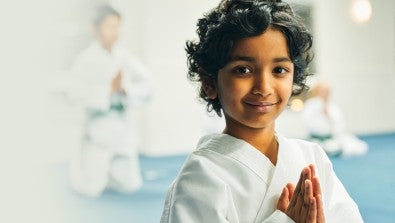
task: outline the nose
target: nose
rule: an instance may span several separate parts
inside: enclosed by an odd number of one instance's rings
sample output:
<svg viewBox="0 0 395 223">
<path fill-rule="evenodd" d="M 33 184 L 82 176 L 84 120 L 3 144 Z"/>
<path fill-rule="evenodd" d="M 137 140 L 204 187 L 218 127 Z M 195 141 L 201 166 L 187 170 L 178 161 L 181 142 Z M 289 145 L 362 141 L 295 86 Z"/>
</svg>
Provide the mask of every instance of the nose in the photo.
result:
<svg viewBox="0 0 395 223">
<path fill-rule="evenodd" d="M 273 89 L 271 73 L 266 71 L 262 71 L 254 76 L 254 82 L 252 92 L 252 94 L 257 95 L 261 95 L 262 97 L 266 97 L 272 94 L 273 93 Z"/>
</svg>

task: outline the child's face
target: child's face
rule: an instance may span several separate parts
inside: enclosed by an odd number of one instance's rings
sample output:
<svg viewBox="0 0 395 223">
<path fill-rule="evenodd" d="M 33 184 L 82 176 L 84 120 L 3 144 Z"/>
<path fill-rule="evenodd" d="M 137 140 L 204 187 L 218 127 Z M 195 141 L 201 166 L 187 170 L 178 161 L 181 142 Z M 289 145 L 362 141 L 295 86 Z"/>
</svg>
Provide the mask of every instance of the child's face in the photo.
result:
<svg viewBox="0 0 395 223">
<path fill-rule="evenodd" d="M 117 41 L 119 36 L 120 22 L 120 18 L 114 15 L 108 15 L 108 16 L 104 18 L 100 25 L 97 27 L 96 32 L 97 37 L 101 43 L 107 46 L 111 46 Z"/>
<path fill-rule="evenodd" d="M 229 62 L 218 72 L 218 80 L 216 89 L 207 96 L 214 97 L 218 96 L 224 112 L 227 123 L 232 122 L 234 127 L 246 127 L 255 129 L 259 128 L 274 127 L 274 122 L 286 105 L 291 95 L 293 82 L 294 66 L 290 58 L 287 43 L 283 33 L 274 29 L 270 28 L 262 34 L 256 37 L 242 39 L 237 42 L 232 50 Z"/>
</svg>

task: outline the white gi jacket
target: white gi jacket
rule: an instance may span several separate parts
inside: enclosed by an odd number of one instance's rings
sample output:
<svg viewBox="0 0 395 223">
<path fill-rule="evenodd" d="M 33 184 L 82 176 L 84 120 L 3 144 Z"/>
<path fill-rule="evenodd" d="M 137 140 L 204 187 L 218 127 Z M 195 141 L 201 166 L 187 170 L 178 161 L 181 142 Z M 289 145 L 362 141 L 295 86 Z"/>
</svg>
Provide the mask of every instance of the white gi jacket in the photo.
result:
<svg viewBox="0 0 395 223">
<path fill-rule="evenodd" d="M 317 141 L 317 143 L 321 144 L 325 151 L 329 153 L 336 151 L 341 150 L 343 156 L 362 155 L 366 154 L 368 150 L 368 144 L 354 135 L 346 131 L 343 114 L 339 106 L 335 103 L 331 101 L 327 102 L 327 115 L 324 114 L 325 101 L 319 97 L 314 97 L 305 101 L 305 106 L 302 112 L 302 117 L 308 131 L 311 135 L 322 136 L 331 136 L 331 138 L 323 141 Z"/>
<path fill-rule="evenodd" d="M 152 93 L 150 71 L 135 57 L 126 50 L 117 45 L 113 46 L 111 53 L 102 47 L 99 42 L 95 41 L 86 49 L 79 54 L 72 68 L 72 72 L 75 77 L 75 84 L 71 87 L 72 94 L 87 112 L 83 139 L 81 148 L 72 159 L 70 167 L 70 177 L 73 188 L 79 193 L 94 197 L 100 196 L 107 187 L 122 192 L 132 192 L 138 190 L 142 185 L 142 180 L 138 157 L 138 147 L 140 141 L 138 121 L 133 115 L 133 111 L 136 106 L 148 101 Z M 122 75 L 122 86 L 125 91 L 126 95 L 122 97 L 122 103 L 125 107 L 123 112 L 110 111 L 113 97 L 110 90 L 112 81 L 120 71 Z"/>
<path fill-rule="evenodd" d="M 316 172 L 320 180 L 323 193 L 323 199 L 325 216 L 328 223 L 363 222 L 357 206 L 345 189 L 333 171 L 331 163 L 322 149 L 316 144 L 296 139 L 288 139 L 278 135 L 279 149 L 277 165 L 273 165 L 268 158 L 246 142 L 226 134 L 214 134 L 203 137 L 199 142 L 198 149 L 190 155 L 179 174 L 168 191 L 162 216 L 161 223 L 186 223 L 197 222 L 212 223 L 230 222 L 234 223 L 271 222 L 293 222 L 287 215 L 276 209 L 277 202 L 283 188 L 288 182 L 297 183 L 302 169 L 310 164 L 315 164 Z"/>
<path fill-rule="evenodd" d="M 327 109 L 328 115 L 324 114 L 325 101 L 319 97 L 314 97 L 306 100 L 305 105 L 302 111 L 302 116 L 305 124 L 308 130 L 312 134 L 321 136 L 324 135 L 336 135 L 340 134 L 345 131 L 345 122 L 342 113 L 340 109 L 336 104 L 331 101 L 327 102 Z"/>
<path fill-rule="evenodd" d="M 78 99 L 86 107 L 101 110 L 107 110 L 110 105 L 110 87 L 112 79 L 120 72 L 122 72 L 122 85 L 127 95 L 127 99 L 128 107 L 134 106 L 140 104 L 145 101 L 150 97 L 152 92 L 151 81 L 151 76 L 150 72 L 144 64 L 127 50 L 118 45 L 114 45 L 111 53 L 102 47 L 98 41 L 94 41 L 90 46 L 82 51 L 77 57 L 72 67 L 72 73 L 75 79 L 75 83 L 71 88 L 72 96 Z"/>
</svg>

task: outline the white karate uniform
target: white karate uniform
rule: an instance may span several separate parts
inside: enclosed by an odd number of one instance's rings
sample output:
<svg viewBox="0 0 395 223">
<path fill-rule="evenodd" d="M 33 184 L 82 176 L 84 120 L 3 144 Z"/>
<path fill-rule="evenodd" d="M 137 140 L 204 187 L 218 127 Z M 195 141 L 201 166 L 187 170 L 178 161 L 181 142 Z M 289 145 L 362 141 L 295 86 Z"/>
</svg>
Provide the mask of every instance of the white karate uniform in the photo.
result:
<svg viewBox="0 0 395 223">
<path fill-rule="evenodd" d="M 87 108 L 92 108 L 98 110 L 107 110 L 110 105 L 110 98 L 111 94 L 110 90 L 111 82 L 120 70 L 122 73 L 122 86 L 128 96 L 126 102 L 129 107 L 135 107 L 146 101 L 150 98 L 152 93 L 151 80 L 151 75 L 149 69 L 137 58 L 126 49 L 117 44 L 114 45 L 111 53 L 104 49 L 98 41 L 93 41 L 90 46 L 82 51 L 77 57 L 72 66 L 72 74 L 75 80 L 71 88 L 72 97 Z"/>
<path fill-rule="evenodd" d="M 142 181 L 138 157 L 139 133 L 133 113 L 134 108 L 147 101 L 151 98 L 150 74 L 147 68 L 136 58 L 126 50 L 117 45 L 113 46 L 111 53 L 104 49 L 97 40 L 79 54 L 72 68 L 72 73 L 75 79 L 75 83 L 71 90 L 73 98 L 80 104 L 86 114 L 85 136 L 82 141 L 82 146 L 72 159 L 70 169 L 71 184 L 77 192 L 97 198 L 107 187 L 122 192 L 132 192 L 142 187 Z M 125 91 L 126 95 L 111 95 L 110 89 L 112 80 L 121 70 L 122 74 L 122 86 Z M 109 109 L 113 100 L 117 100 L 124 106 L 124 110 L 120 112 Z"/>
<path fill-rule="evenodd" d="M 296 139 L 288 139 L 278 135 L 279 149 L 277 163 L 275 167 L 268 158 L 248 143 L 244 141 L 225 134 L 214 134 L 203 137 L 198 144 L 198 149 L 190 155 L 179 174 L 168 191 L 162 216 L 161 223 L 195 222 L 216 223 L 224 222 L 241 223 L 263 222 L 280 223 L 293 222 L 286 214 L 276 209 L 277 202 L 283 189 L 288 182 L 297 183 L 302 169 L 310 164 L 315 164 L 323 193 L 323 202 L 326 222 L 335 223 L 351 222 L 356 223 L 363 222 L 357 206 L 345 189 L 333 171 L 331 163 L 322 149 L 316 144 Z"/>
<path fill-rule="evenodd" d="M 320 140 L 314 141 L 321 145 L 328 153 L 336 153 L 337 151 L 341 152 L 343 156 L 360 155 L 366 154 L 368 150 L 368 144 L 359 139 L 354 135 L 346 131 L 344 118 L 339 106 L 332 101 L 327 102 L 327 115 L 324 114 L 324 109 L 325 103 L 323 99 L 319 97 L 314 97 L 306 100 L 304 108 L 302 112 L 302 118 L 309 133 L 316 136 L 330 136 L 330 138 L 325 140 Z"/>
</svg>

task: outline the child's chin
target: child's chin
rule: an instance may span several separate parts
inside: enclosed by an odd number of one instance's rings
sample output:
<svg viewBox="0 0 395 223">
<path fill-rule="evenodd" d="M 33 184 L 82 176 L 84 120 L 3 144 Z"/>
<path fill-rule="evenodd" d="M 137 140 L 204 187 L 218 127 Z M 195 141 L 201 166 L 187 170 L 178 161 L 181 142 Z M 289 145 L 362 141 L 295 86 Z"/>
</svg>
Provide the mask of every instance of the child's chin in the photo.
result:
<svg viewBox="0 0 395 223">
<path fill-rule="evenodd" d="M 264 129 L 270 127 L 272 127 L 273 123 L 273 121 L 268 121 L 264 120 L 266 121 L 258 120 L 251 120 L 253 121 L 248 121 L 248 123 L 245 123 L 245 125 L 252 129 Z"/>
</svg>

